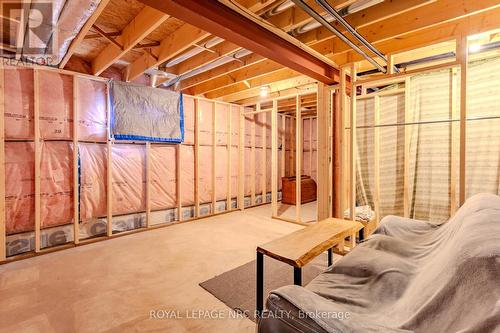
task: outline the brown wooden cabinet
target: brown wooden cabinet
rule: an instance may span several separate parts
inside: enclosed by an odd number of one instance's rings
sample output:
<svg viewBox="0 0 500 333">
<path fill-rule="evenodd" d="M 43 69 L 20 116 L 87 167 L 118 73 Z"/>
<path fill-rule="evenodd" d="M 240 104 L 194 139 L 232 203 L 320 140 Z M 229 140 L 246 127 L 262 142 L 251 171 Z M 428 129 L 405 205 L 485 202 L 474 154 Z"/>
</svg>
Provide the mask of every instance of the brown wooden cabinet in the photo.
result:
<svg viewBox="0 0 500 333">
<path fill-rule="evenodd" d="M 301 204 L 311 202 L 316 200 L 317 194 L 317 186 L 315 182 L 311 177 L 306 175 L 301 175 Z M 286 204 L 295 205 L 296 203 L 296 177 L 294 176 L 292 177 L 282 177 L 282 203 Z"/>
</svg>

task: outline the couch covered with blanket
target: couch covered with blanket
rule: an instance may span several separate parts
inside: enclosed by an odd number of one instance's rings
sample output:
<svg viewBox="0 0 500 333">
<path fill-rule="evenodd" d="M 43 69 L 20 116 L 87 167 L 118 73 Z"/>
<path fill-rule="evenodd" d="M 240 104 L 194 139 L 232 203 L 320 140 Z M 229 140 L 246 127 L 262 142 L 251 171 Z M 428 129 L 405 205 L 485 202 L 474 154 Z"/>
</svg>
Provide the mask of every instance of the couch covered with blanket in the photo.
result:
<svg viewBox="0 0 500 333">
<path fill-rule="evenodd" d="M 305 287 L 289 285 L 272 291 L 267 300 L 267 309 L 258 325 L 258 332 L 380 332 L 473 333 L 500 332 L 500 197 L 492 194 L 479 194 L 468 199 L 452 218 L 440 225 L 427 222 L 393 216 L 385 217 L 371 236 Z"/>
</svg>

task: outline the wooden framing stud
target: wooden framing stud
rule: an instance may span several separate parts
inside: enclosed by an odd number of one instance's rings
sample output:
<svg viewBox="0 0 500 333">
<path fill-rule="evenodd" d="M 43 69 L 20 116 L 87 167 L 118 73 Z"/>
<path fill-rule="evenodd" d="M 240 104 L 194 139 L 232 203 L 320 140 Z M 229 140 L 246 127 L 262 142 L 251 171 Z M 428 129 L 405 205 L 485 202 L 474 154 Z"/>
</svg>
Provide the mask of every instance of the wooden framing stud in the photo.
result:
<svg viewBox="0 0 500 333">
<path fill-rule="evenodd" d="M 267 201 L 266 196 L 267 198 L 267 188 L 266 190 L 267 182 L 267 114 L 265 111 L 264 113 L 260 113 L 260 114 L 263 118 L 262 125 L 262 156 L 261 171 L 262 175 L 261 179 L 262 197 L 262 203 L 266 203 Z"/>
<path fill-rule="evenodd" d="M 301 105 L 301 99 L 298 94 L 296 97 L 296 148 L 296 168 L 296 205 L 296 221 L 301 222 L 301 186 L 302 164 L 302 142 L 303 139 L 302 134 L 302 128 Z"/>
<path fill-rule="evenodd" d="M 212 107 L 212 185 L 212 194 L 211 198 L 212 210 L 212 214 L 215 214 L 216 210 L 216 177 L 217 173 L 216 172 L 217 144 L 217 123 L 216 119 L 217 113 L 217 102 L 213 102 Z"/>
<path fill-rule="evenodd" d="M 379 129 L 380 121 L 380 97 L 375 95 L 374 100 L 374 161 L 373 159 L 374 167 L 374 185 L 375 189 L 374 194 L 374 201 L 375 221 L 379 222 L 380 218 L 380 127 Z"/>
<path fill-rule="evenodd" d="M 39 87 L 39 74 L 38 69 L 34 69 L 34 141 L 34 163 L 35 185 L 35 252 L 40 252 L 41 244 L 41 206 L 41 149 L 40 126 L 40 110 Z"/>
<path fill-rule="evenodd" d="M 277 139 L 278 135 L 278 124 L 277 120 L 278 116 L 278 112 L 277 101 L 273 99 L 273 107 L 271 115 L 271 203 L 272 217 L 276 217 L 278 215 L 278 211 L 277 207 L 278 203 L 278 181 L 282 181 L 278 177 L 278 143 Z"/>
<path fill-rule="evenodd" d="M 317 193 L 317 221 L 323 220 L 331 216 L 331 212 L 329 190 L 331 188 L 330 173 L 331 168 L 330 161 L 330 152 L 329 147 L 331 139 L 329 135 L 330 129 L 330 119 L 331 113 L 330 102 L 331 94 L 328 88 L 323 83 L 318 83 L 317 102 L 317 119 L 316 123 L 317 129 L 317 168 L 316 166 L 318 188 Z M 313 139 L 312 135 L 313 125 L 312 127 L 313 118 L 311 118 L 309 130 L 310 136 L 309 142 L 310 154 L 310 169 L 312 172 Z"/>
<path fill-rule="evenodd" d="M 194 190 L 195 212 L 194 217 L 198 217 L 200 212 L 199 213 L 200 206 L 199 183 L 199 164 L 200 166 L 199 159 L 199 153 L 200 141 L 199 137 L 200 123 L 200 116 L 199 99 L 195 98 L 194 102 L 195 122 L 195 134 L 194 139 L 195 143 L 194 150 L 194 175 L 195 181 L 194 179 L 195 186 Z"/>
<path fill-rule="evenodd" d="M 5 81 L 4 72 L 3 66 L 0 65 L 0 114 L 2 115 L 0 118 L 0 262 L 6 260 L 6 217 L 5 196 L 6 192 L 5 185 L 5 137 L 4 108 L 5 108 L 4 101 L 4 95 L 5 91 L 4 86 Z"/>
<path fill-rule="evenodd" d="M 112 205 L 113 201 L 113 184 L 112 169 L 113 171 L 112 162 L 112 148 L 113 146 L 112 131 L 110 122 L 111 116 L 110 93 L 109 86 L 107 86 L 107 120 L 108 118 L 107 125 L 107 178 L 106 176 L 107 185 L 106 189 L 107 193 L 107 236 L 110 237 L 113 235 L 113 209 Z"/>
<path fill-rule="evenodd" d="M 459 205 L 461 206 L 465 201 L 466 193 L 466 140 L 467 102 L 467 87 L 468 59 L 468 41 L 467 36 L 464 34 L 457 40 L 456 47 L 457 60 L 460 64 L 460 72 L 461 76 L 460 83 L 460 92 L 461 90 L 460 99 L 460 148 L 459 152 L 460 158 L 459 183 Z"/>
<path fill-rule="evenodd" d="M 404 194 L 403 192 L 404 212 L 404 217 L 410 217 L 409 194 L 409 181 L 410 183 L 409 175 L 410 169 L 409 165 L 410 151 L 410 147 L 411 133 L 409 125 L 405 125 L 404 128 L 404 175 L 403 186 Z M 408 124 L 410 121 L 410 98 L 411 82 L 408 76 L 405 80 L 405 124 Z"/>
<path fill-rule="evenodd" d="M 146 152 L 146 171 L 146 226 L 147 228 L 151 227 L 152 223 L 151 222 L 151 180 L 152 182 L 151 175 L 151 144 L 150 142 L 146 142 L 145 148 Z"/>
<path fill-rule="evenodd" d="M 228 211 L 232 210 L 232 197 L 231 193 L 232 189 L 232 158 L 231 160 L 232 152 L 232 105 L 229 105 L 227 124 L 227 137 L 226 141 L 227 145 L 227 177 L 226 175 L 227 181 L 226 206 L 226 210 Z"/>
<path fill-rule="evenodd" d="M 356 97 L 356 86 L 357 68 L 356 63 L 352 63 L 350 72 L 351 82 L 350 115 L 350 125 L 351 129 L 350 134 L 350 159 L 349 163 L 350 177 L 350 219 L 355 221 L 356 217 L 356 211 L 355 213 L 356 203 L 356 162 L 357 142 L 356 129 L 357 123 L 356 116 L 357 112 Z"/>
<path fill-rule="evenodd" d="M 456 155 L 457 149 L 456 149 L 460 144 L 460 134 L 455 123 L 451 121 L 450 126 L 451 126 L 450 161 L 450 216 L 453 216 L 458 208 L 459 200 L 457 196 L 458 189 L 457 188 L 457 172 L 460 168 L 459 156 Z M 459 108 L 457 101 L 457 83 L 458 77 L 457 68 L 450 68 L 450 118 L 454 120 L 460 117 Z"/>
<path fill-rule="evenodd" d="M 178 221 L 182 221 L 182 188 L 181 183 L 182 179 L 181 174 L 182 176 L 181 169 L 182 168 L 181 161 L 181 144 L 178 144 L 174 147 L 176 147 L 176 199 L 177 207 Z"/>
<path fill-rule="evenodd" d="M 79 161 L 78 130 L 79 119 L 78 114 L 78 107 L 77 103 L 78 99 L 78 80 L 77 76 L 73 76 L 73 231 L 74 243 L 77 244 L 79 243 L 79 221 L 80 217 L 79 212 Z"/>
<path fill-rule="evenodd" d="M 244 189 L 245 179 L 245 164 L 244 166 L 245 158 L 245 123 L 244 108 L 240 108 L 239 117 L 239 144 L 238 148 L 239 156 L 239 162 L 238 166 L 239 170 L 238 175 L 238 209 L 243 210 L 245 209 L 244 201 L 245 187 Z"/>
<path fill-rule="evenodd" d="M 251 196 L 251 204 L 253 207 L 256 203 L 256 176 L 255 178 L 256 172 L 256 113 L 251 115 L 252 120 L 251 125 L 251 149 L 250 172 L 250 176 Z M 257 111 L 260 111 L 260 102 L 257 105 Z"/>
</svg>

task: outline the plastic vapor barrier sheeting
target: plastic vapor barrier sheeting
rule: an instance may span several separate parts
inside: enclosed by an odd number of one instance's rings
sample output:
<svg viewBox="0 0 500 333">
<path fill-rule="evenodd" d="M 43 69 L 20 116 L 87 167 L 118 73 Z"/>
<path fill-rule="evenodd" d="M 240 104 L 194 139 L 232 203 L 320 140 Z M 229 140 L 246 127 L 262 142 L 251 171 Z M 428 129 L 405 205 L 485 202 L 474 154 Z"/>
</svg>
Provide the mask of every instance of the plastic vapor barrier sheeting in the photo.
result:
<svg viewBox="0 0 500 333">
<path fill-rule="evenodd" d="M 181 94 L 167 90 L 144 86 L 136 84 L 117 82 L 111 82 L 112 98 L 112 134 L 115 139 L 124 140 L 135 140 L 179 143 L 183 141 L 184 134 L 182 96 Z"/>
</svg>

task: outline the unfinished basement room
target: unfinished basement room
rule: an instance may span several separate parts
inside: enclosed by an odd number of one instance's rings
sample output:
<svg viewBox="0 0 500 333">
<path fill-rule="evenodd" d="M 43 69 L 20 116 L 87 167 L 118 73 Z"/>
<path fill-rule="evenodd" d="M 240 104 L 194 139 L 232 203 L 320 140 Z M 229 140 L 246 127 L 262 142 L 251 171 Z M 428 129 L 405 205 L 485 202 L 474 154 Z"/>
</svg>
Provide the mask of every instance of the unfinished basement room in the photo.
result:
<svg viewBox="0 0 500 333">
<path fill-rule="evenodd" d="M 325 333 L 500 333 L 500 0 L 1 0 L 0 5 L 0 211 L 0 333 L 192 332 Z"/>
</svg>

